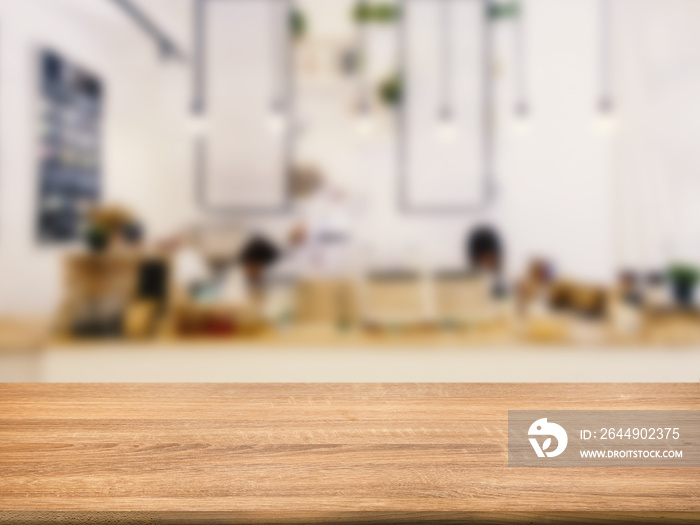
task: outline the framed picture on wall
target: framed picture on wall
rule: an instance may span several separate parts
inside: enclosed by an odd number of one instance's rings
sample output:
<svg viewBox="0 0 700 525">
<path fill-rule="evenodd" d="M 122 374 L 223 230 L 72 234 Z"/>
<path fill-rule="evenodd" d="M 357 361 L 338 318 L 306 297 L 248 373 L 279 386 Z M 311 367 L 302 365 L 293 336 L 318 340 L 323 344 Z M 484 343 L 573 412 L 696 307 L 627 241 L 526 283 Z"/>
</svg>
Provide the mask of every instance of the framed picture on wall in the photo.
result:
<svg viewBox="0 0 700 525">
<path fill-rule="evenodd" d="M 257 0 L 199 0 L 196 4 L 197 10 L 194 57 L 194 97 L 207 119 L 207 133 L 195 138 L 195 168 L 199 205 L 208 213 L 274 214 L 287 212 L 290 207 L 291 162 L 294 149 L 295 104 L 293 35 L 289 27 L 289 18 L 292 8 L 292 0 L 265 2 Z"/>
<path fill-rule="evenodd" d="M 44 49 L 39 52 L 38 94 L 39 98 L 38 190 L 37 235 L 42 242 L 58 243 L 74 241 L 83 232 L 84 210 L 100 200 L 102 163 L 101 146 L 104 91 L 101 79 L 54 51 Z"/>
<path fill-rule="evenodd" d="M 399 209 L 406 214 L 436 214 L 467 213 L 484 209 L 491 203 L 493 185 L 493 162 L 494 152 L 492 114 L 492 38 L 489 22 L 489 0 L 458 0 L 453 2 L 438 0 L 403 0 L 398 38 L 402 102 L 399 107 L 398 121 L 399 125 L 398 165 L 399 169 Z M 435 159 L 441 159 L 437 170 Z"/>
</svg>

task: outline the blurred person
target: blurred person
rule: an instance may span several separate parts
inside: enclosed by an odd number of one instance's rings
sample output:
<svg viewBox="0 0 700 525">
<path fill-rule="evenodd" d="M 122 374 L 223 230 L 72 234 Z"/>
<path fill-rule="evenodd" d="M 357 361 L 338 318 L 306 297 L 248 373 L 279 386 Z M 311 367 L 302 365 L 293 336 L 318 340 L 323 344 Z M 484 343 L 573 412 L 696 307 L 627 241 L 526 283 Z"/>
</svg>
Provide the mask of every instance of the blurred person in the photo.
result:
<svg viewBox="0 0 700 525">
<path fill-rule="evenodd" d="M 500 235 L 492 226 L 481 225 L 473 229 L 468 236 L 466 250 L 469 268 L 474 272 L 489 279 L 492 297 L 499 298 L 504 297 L 507 293 L 507 287 L 503 276 L 504 258 L 504 252 Z"/>
<path fill-rule="evenodd" d="M 250 292 L 257 293 L 261 293 L 264 287 L 266 274 L 283 256 L 281 249 L 271 240 L 265 236 L 258 234 L 249 238 L 236 258 L 234 262 L 233 271 L 240 271 L 247 287 Z"/>
<path fill-rule="evenodd" d="M 145 230 L 141 222 L 132 211 L 119 205 L 102 204 L 87 208 L 84 213 L 85 217 L 85 233 L 84 240 L 88 249 L 94 253 L 99 253 L 116 251 L 118 252 L 140 250 L 143 246 Z"/>
<path fill-rule="evenodd" d="M 503 253 L 501 240 L 499 235 L 494 228 L 487 226 L 478 226 L 471 231 L 468 238 L 467 249 L 468 262 L 472 269 L 496 273 L 500 271 L 503 265 Z"/>
<path fill-rule="evenodd" d="M 267 276 L 271 269 L 285 257 L 287 246 L 274 240 L 264 233 L 246 233 L 239 249 L 228 255 L 222 260 L 210 260 L 195 233 L 191 231 L 178 235 L 166 243 L 166 250 L 172 254 L 176 286 L 190 298 L 202 302 L 221 302 L 233 305 L 248 305 L 263 294 Z"/>
<path fill-rule="evenodd" d="M 160 250 L 171 257 L 173 272 L 173 281 L 180 299 L 188 299 L 201 297 L 213 276 L 212 270 L 204 255 L 197 245 L 196 238 L 194 231 L 188 229 L 163 240 L 159 244 Z"/>
<path fill-rule="evenodd" d="M 295 169 L 292 186 L 296 202 L 295 207 L 296 221 L 289 234 L 290 251 L 296 271 L 301 277 L 332 278 L 347 276 L 351 269 L 352 259 L 353 224 L 356 210 L 349 194 L 341 188 L 327 182 L 322 174 L 313 166 Z"/>
</svg>

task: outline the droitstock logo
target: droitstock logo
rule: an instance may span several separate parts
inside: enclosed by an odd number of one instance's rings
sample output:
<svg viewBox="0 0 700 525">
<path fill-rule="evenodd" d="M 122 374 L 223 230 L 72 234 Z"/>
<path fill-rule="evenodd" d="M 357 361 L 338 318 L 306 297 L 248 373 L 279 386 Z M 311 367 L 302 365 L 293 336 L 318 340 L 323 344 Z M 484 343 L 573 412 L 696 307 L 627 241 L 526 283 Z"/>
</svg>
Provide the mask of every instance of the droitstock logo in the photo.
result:
<svg viewBox="0 0 700 525">
<path fill-rule="evenodd" d="M 542 418 L 535 421 L 528 430 L 529 440 L 538 457 L 542 458 L 547 457 L 556 457 L 563 453 L 567 446 L 568 442 L 568 437 L 566 432 L 563 427 L 555 423 L 547 421 L 547 418 Z M 557 445 L 555 449 L 549 450 L 552 444 L 552 437 L 556 439 Z M 538 441 L 538 437 L 545 438 L 541 445 Z"/>
</svg>

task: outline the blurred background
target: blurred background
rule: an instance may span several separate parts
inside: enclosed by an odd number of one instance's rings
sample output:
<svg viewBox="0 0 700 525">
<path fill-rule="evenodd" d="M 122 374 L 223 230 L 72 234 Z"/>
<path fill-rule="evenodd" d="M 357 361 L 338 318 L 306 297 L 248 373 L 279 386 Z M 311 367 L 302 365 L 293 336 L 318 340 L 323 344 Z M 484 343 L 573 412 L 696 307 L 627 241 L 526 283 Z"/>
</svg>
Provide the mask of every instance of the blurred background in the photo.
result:
<svg viewBox="0 0 700 525">
<path fill-rule="evenodd" d="M 697 380 L 700 363 L 700 297 L 695 291 L 700 263 L 700 99 L 700 3 L 691 0 L 0 0 L 0 380 L 328 380 Z"/>
</svg>

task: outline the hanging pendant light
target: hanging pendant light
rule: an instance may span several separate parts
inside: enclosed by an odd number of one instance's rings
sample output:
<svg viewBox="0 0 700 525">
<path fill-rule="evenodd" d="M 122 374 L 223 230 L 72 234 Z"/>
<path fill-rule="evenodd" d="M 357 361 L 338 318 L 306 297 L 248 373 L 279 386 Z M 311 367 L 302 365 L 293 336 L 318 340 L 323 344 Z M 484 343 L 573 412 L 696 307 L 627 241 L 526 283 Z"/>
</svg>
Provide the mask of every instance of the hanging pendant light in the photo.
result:
<svg viewBox="0 0 700 525">
<path fill-rule="evenodd" d="M 514 34 L 514 45 L 515 95 L 514 114 L 516 132 L 521 135 L 528 135 L 531 127 L 530 116 L 531 109 L 528 100 L 526 74 L 527 69 L 525 39 L 524 2 L 521 0 L 517 4 L 517 13 L 518 19 L 513 26 Z"/>
<path fill-rule="evenodd" d="M 596 132 L 602 136 L 609 137 L 615 134 L 618 129 L 618 121 L 611 99 L 602 99 L 599 103 L 597 116 L 594 124 Z"/>
<path fill-rule="evenodd" d="M 452 12 L 452 0 L 441 0 L 440 5 L 440 13 L 438 29 L 441 40 L 441 100 L 438 114 L 437 133 L 441 141 L 450 142 L 456 138 L 458 131 L 453 107 L 452 86 L 453 79 L 452 46 L 451 16 Z"/>
<path fill-rule="evenodd" d="M 206 113 L 206 107 L 204 95 L 204 23 L 204 4 L 203 0 L 196 0 L 193 4 L 193 23 L 194 53 L 192 64 L 192 81 L 193 95 L 192 104 L 190 109 L 188 126 L 191 133 L 196 136 L 201 136 L 205 134 L 207 126 Z"/>
<path fill-rule="evenodd" d="M 600 93 L 598 102 L 596 119 L 594 125 L 596 132 L 603 136 L 610 136 L 616 132 L 618 124 L 616 117 L 615 106 L 612 93 L 611 71 L 612 49 L 612 0 L 599 0 L 600 36 Z"/>
<path fill-rule="evenodd" d="M 267 124 L 270 131 L 276 134 L 282 133 L 287 127 L 289 117 L 285 89 L 286 53 L 287 49 L 289 28 L 287 2 L 283 0 L 269 0 L 270 26 L 272 38 L 272 51 L 271 55 L 273 92 L 272 100 L 270 105 Z"/>
<path fill-rule="evenodd" d="M 364 137 L 371 135 L 374 129 L 374 122 L 369 105 L 362 102 L 357 107 L 355 118 L 355 130 L 359 136 Z"/>
<path fill-rule="evenodd" d="M 442 108 L 439 116 L 437 132 L 440 139 L 445 142 L 451 142 L 456 139 L 458 132 L 453 113 L 450 108 Z"/>
<path fill-rule="evenodd" d="M 372 133 L 374 126 L 374 122 L 371 109 L 367 64 L 368 59 L 367 52 L 367 22 L 364 20 L 358 20 L 357 29 L 357 62 L 356 66 L 358 75 L 358 102 L 356 107 L 355 122 L 355 130 L 358 135 L 362 137 L 366 137 Z M 367 4 L 366 0 L 359 0 L 356 5 L 356 12 L 366 12 L 367 8 Z"/>
<path fill-rule="evenodd" d="M 276 134 L 280 134 L 285 130 L 288 121 L 287 118 L 286 106 L 280 99 L 271 103 L 267 124 L 270 131 Z"/>
<path fill-rule="evenodd" d="M 195 136 L 201 136 L 205 135 L 208 127 L 207 125 L 208 123 L 204 114 L 193 112 L 192 113 L 189 118 L 188 126 L 191 134 Z"/>
</svg>

